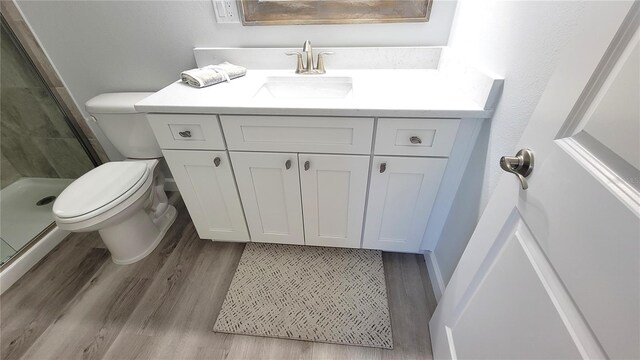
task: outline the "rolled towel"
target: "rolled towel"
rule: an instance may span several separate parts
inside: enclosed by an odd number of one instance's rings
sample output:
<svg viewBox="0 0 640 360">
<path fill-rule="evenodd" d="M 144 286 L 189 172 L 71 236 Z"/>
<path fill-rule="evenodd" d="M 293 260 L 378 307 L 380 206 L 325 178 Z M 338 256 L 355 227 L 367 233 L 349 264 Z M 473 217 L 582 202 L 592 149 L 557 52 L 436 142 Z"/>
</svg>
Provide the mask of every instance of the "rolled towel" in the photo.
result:
<svg viewBox="0 0 640 360">
<path fill-rule="evenodd" d="M 181 80 L 189 85 L 197 88 L 201 88 L 220 83 L 225 81 L 228 82 L 232 79 L 240 77 L 246 74 L 247 69 L 243 67 L 231 64 L 227 62 L 216 65 L 211 65 L 196 69 L 185 71 L 181 73 Z"/>
</svg>

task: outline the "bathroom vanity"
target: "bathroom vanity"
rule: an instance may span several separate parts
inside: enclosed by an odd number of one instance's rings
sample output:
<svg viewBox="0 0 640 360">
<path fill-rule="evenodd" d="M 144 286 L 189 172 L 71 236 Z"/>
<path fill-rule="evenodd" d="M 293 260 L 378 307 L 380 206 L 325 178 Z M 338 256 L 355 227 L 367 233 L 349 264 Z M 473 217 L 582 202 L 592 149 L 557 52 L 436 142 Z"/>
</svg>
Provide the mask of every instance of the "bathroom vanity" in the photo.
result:
<svg viewBox="0 0 640 360">
<path fill-rule="evenodd" d="M 136 109 L 145 113 L 201 238 L 224 241 L 246 241 L 375 249 L 415 253 L 430 249 L 437 239 L 447 216 L 483 121 L 490 117 L 502 81 L 453 60 L 445 62 L 442 48 L 382 49 L 362 48 L 363 58 L 378 56 L 380 64 L 370 64 L 371 70 L 352 69 L 346 59 L 336 61 L 325 75 L 298 75 L 277 57 L 288 49 L 195 49 L 198 66 L 213 62 L 220 58 L 239 63 L 234 57 L 259 58 L 276 68 L 268 69 L 255 65 L 243 78 L 197 90 L 178 81 L 135 105 Z M 417 60 L 401 69 L 389 69 L 394 59 L 384 51 L 395 56 L 404 51 Z M 338 54 L 356 50 L 332 49 Z M 260 56 L 248 52 L 261 51 Z"/>
</svg>

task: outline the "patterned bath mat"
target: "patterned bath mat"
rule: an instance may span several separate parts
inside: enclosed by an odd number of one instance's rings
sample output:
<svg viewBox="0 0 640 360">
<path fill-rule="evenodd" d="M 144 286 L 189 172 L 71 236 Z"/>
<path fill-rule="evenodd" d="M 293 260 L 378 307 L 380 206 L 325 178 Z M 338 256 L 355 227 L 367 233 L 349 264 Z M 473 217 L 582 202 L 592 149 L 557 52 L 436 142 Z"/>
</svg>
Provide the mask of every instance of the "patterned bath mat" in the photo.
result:
<svg viewBox="0 0 640 360">
<path fill-rule="evenodd" d="M 255 243 L 247 243 L 213 330 L 219 332 L 282 338 L 393 349 L 392 335 L 381 251 L 367 250 Z"/>
</svg>

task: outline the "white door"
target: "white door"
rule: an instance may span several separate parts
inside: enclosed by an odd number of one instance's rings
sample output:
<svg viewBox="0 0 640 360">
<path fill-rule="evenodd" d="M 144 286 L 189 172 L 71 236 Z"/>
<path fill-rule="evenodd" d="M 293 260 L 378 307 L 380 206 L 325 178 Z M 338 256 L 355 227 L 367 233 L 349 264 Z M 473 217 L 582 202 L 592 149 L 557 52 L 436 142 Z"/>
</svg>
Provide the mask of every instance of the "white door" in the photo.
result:
<svg viewBox="0 0 640 360">
<path fill-rule="evenodd" d="M 447 159 L 441 158 L 421 158 L 389 157 L 375 156 L 373 163 L 363 242 L 363 248 L 418 253 L 422 239 L 437 192 L 447 163 Z"/>
<path fill-rule="evenodd" d="M 511 174 L 503 175 L 445 291 L 430 323 L 435 358 L 511 359 L 530 358 L 542 359 L 597 358 L 640 359 L 640 109 L 640 47 L 639 42 L 640 2 L 632 6 L 627 3 L 608 7 L 591 20 L 594 25 L 570 44 L 542 96 L 518 147 L 534 151 L 534 170 L 527 179 L 529 187 L 523 191 L 517 178 Z"/>
<path fill-rule="evenodd" d="M 325 155 L 299 154 L 300 164 L 300 174 L 304 214 L 305 244 L 309 245 L 343 247 L 360 248 L 369 164 L 369 156 Z"/>
<path fill-rule="evenodd" d="M 304 237 L 299 175 L 297 154 L 293 153 L 230 152 L 238 186 L 244 207 L 252 241 L 304 245 Z"/>
<path fill-rule="evenodd" d="M 234 180 L 230 161 L 225 151 L 163 150 L 163 153 L 190 214 L 199 236 L 206 239 L 229 241 L 250 241 L 240 201 Z"/>
</svg>

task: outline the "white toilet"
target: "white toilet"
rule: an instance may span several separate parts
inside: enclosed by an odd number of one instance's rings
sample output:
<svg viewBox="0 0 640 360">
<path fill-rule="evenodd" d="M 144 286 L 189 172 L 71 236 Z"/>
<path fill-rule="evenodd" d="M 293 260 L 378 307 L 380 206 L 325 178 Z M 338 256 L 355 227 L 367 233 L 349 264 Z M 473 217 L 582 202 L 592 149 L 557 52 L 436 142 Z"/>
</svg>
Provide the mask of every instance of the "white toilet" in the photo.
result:
<svg viewBox="0 0 640 360">
<path fill-rule="evenodd" d="M 151 94 L 149 93 L 112 93 L 97 96 L 86 103 L 86 109 L 97 121 L 98 125 L 113 144 L 128 160 L 106 163 L 88 172 L 68 186 L 55 201 L 53 208 L 55 222 L 61 229 L 74 232 L 98 231 L 104 243 L 111 253 L 113 262 L 120 264 L 131 264 L 143 258 L 153 251 L 176 218 L 177 210 L 169 204 L 164 191 L 164 176 L 157 167 L 162 153 L 144 114 L 137 112 L 133 105 Z"/>
</svg>

